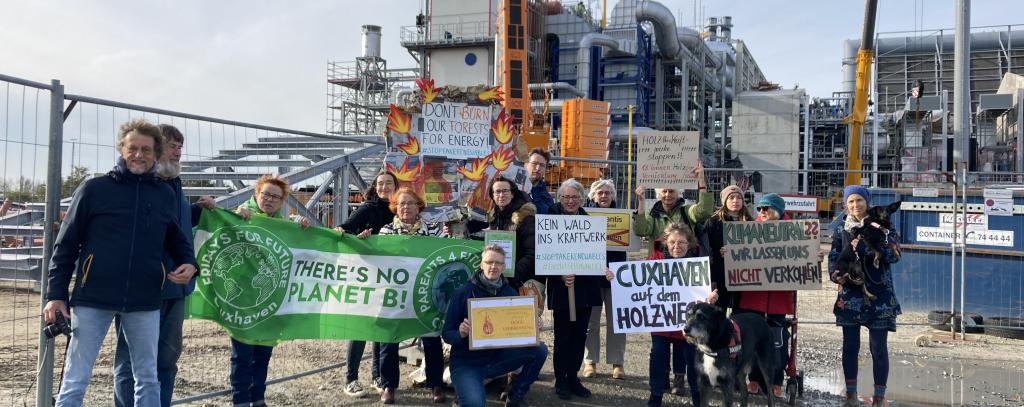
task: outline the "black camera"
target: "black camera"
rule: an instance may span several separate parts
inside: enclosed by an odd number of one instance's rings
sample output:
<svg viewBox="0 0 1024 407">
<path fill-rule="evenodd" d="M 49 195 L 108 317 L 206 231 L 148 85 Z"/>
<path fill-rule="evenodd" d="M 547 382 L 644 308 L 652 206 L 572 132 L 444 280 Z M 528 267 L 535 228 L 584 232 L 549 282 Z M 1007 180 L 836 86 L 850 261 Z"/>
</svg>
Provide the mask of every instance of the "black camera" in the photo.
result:
<svg viewBox="0 0 1024 407">
<path fill-rule="evenodd" d="M 64 316 L 62 312 L 58 311 L 56 313 L 56 318 L 54 322 L 46 325 L 43 329 L 43 333 L 47 338 L 52 339 L 60 335 L 70 336 L 72 332 L 72 329 L 68 321 Z"/>
</svg>

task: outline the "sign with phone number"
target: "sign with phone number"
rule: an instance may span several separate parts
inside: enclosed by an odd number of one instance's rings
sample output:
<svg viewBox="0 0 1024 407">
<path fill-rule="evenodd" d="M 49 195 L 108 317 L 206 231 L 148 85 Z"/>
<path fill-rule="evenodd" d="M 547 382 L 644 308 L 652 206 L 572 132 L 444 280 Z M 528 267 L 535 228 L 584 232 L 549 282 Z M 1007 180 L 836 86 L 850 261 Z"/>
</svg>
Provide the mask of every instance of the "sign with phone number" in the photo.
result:
<svg viewBox="0 0 1024 407">
<path fill-rule="evenodd" d="M 972 230 L 968 229 L 966 235 L 966 243 L 969 245 L 980 245 L 1006 247 L 1014 247 L 1014 235 L 1013 231 L 1001 230 Z M 950 228 L 930 227 L 917 227 L 916 241 L 921 242 L 946 243 L 953 243 L 954 236 L 958 241 L 962 240 L 958 231 Z"/>
</svg>

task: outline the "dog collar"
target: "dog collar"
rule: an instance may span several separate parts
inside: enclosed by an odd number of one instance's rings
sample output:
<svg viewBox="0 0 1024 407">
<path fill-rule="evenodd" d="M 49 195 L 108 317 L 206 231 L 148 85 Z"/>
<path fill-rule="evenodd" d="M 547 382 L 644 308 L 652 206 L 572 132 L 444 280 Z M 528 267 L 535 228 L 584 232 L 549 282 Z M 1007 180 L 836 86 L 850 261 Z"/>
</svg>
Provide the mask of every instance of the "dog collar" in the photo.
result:
<svg viewBox="0 0 1024 407">
<path fill-rule="evenodd" d="M 729 357 L 736 360 L 738 352 L 742 349 L 741 336 L 741 327 L 734 321 L 736 320 L 729 319 L 733 328 L 730 333 L 730 340 L 727 347 L 717 351 L 709 350 L 702 346 L 700 348 L 703 353 L 709 356 L 716 357 L 723 351 L 728 351 Z"/>
</svg>

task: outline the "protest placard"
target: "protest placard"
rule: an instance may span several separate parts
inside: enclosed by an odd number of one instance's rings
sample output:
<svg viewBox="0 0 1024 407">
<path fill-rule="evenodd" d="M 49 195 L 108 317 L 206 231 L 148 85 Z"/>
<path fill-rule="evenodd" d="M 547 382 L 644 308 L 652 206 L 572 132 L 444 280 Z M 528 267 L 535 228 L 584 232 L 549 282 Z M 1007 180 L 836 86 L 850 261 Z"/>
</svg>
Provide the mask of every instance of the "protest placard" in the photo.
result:
<svg viewBox="0 0 1024 407">
<path fill-rule="evenodd" d="M 494 230 L 487 230 L 485 233 L 485 246 L 494 244 L 505 250 L 505 268 L 503 275 L 507 277 L 514 277 L 514 272 L 516 235 L 514 231 Z"/>
<path fill-rule="evenodd" d="M 484 157 L 490 154 L 492 149 L 490 143 L 491 121 L 491 108 L 487 106 L 476 106 L 463 103 L 453 103 L 445 102 L 423 104 L 420 116 L 422 120 L 420 135 L 420 141 L 423 155 L 463 159 Z"/>
<path fill-rule="evenodd" d="M 699 134 L 694 131 L 648 131 L 638 134 L 637 155 L 637 170 L 638 184 L 650 188 L 662 188 L 693 189 L 697 188 L 697 180 L 692 172 L 698 161 Z"/>
<path fill-rule="evenodd" d="M 634 211 L 627 209 L 605 208 L 591 208 L 586 208 L 588 214 L 592 216 L 604 216 L 607 220 L 607 251 L 621 251 L 626 252 L 639 250 L 641 244 L 639 237 L 634 234 L 632 227 L 632 215 Z"/>
<path fill-rule="evenodd" d="M 195 234 L 196 258 L 201 271 L 196 282 L 196 292 L 188 297 L 187 314 L 192 318 L 211 320 L 222 326 L 235 339 L 249 344 L 271 345 L 290 339 L 337 339 L 374 341 L 391 343 L 441 330 L 447 304 L 455 289 L 464 284 L 480 262 L 481 242 L 418 236 L 373 236 L 363 239 L 324 228 L 301 229 L 295 222 L 256 216 L 247 221 L 227 210 L 204 210 Z"/>
<path fill-rule="evenodd" d="M 666 332 L 682 330 L 685 323 L 686 310 L 689 304 L 704 301 L 711 292 L 710 265 L 708 257 L 618 262 L 609 265 L 614 277 L 611 283 L 612 301 L 612 319 L 614 333 Z"/>
<path fill-rule="evenodd" d="M 514 297 L 472 298 L 468 299 L 468 313 L 470 325 L 469 350 L 534 346 L 538 343 L 538 333 L 535 297 L 529 296 Z"/>
<path fill-rule="evenodd" d="M 724 222 L 723 239 L 726 251 L 724 259 L 726 285 L 730 291 L 764 291 L 821 290 L 822 278 L 818 254 L 820 242 L 819 237 L 819 221 L 814 219 L 754 222 Z"/>
<path fill-rule="evenodd" d="M 606 245 L 607 219 L 601 216 L 563 215 L 535 215 L 535 275 L 604 275 L 606 263 Z"/>
</svg>

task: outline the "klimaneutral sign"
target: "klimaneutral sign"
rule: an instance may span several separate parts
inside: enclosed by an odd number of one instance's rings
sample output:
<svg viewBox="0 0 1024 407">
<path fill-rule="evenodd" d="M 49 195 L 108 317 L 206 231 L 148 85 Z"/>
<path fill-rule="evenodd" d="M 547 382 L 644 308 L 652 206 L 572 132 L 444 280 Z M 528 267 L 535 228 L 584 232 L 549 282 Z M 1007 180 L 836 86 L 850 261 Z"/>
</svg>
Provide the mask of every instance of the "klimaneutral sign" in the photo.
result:
<svg viewBox="0 0 1024 407">
<path fill-rule="evenodd" d="M 478 265 L 482 246 L 481 242 L 416 236 L 372 236 L 362 240 L 324 228 L 302 229 L 294 222 L 255 216 L 248 222 L 230 212 L 218 209 L 204 212 L 195 233 L 195 249 L 200 272 L 195 293 L 189 297 L 187 312 L 190 318 L 211 320 L 222 326 L 236 339 L 245 343 L 269 345 L 291 339 L 343 339 L 392 343 L 440 330 L 448 301 L 455 289 L 464 284 Z"/>
</svg>

